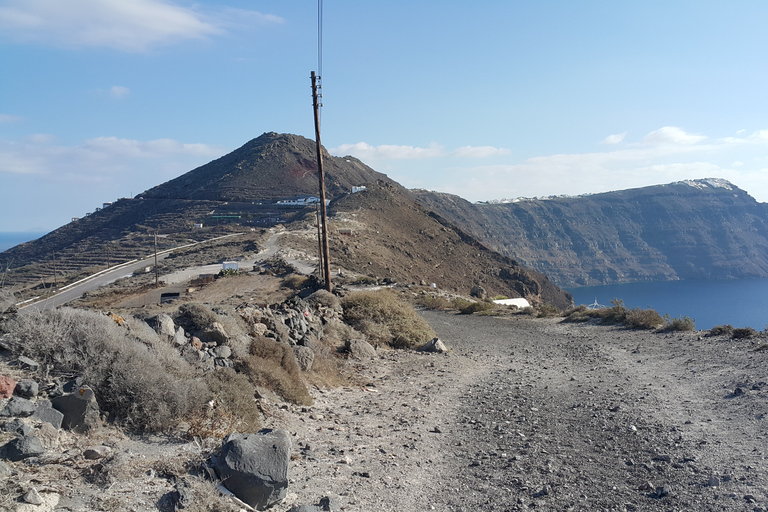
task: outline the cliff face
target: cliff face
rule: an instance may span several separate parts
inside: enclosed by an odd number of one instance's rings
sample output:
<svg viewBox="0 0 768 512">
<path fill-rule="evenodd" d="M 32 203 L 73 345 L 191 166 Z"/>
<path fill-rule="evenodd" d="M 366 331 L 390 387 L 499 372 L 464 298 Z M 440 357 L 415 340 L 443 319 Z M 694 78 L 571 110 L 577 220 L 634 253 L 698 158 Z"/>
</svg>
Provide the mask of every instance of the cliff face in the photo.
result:
<svg viewBox="0 0 768 512">
<path fill-rule="evenodd" d="M 627 282 L 687 279 L 724 279 L 750 277 L 768 277 L 768 205 L 756 201 L 744 191 L 723 180 L 708 179 L 683 182 L 580 197 L 522 201 L 502 204 L 472 204 L 456 196 L 417 191 L 418 200 L 493 248 L 543 273 L 560 286 L 580 286 Z"/>
</svg>

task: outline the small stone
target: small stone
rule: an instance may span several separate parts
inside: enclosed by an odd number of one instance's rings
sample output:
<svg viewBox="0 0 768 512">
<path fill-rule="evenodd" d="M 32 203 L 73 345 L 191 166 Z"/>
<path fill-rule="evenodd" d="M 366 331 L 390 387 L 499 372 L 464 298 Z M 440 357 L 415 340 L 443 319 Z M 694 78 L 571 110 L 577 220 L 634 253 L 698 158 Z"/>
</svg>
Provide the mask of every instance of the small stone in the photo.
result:
<svg viewBox="0 0 768 512">
<path fill-rule="evenodd" d="M 41 505 L 44 503 L 42 498 L 36 489 L 33 486 L 22 498 L 24 502 L 34 505 Z"/>
<path fill-rule="evenodd" d="M 191 344 L 194 349 L 198 351 L 202 350 L 203 346 L 202 341 L 198 338 L 193 336 L 191 339 Z"/>
<path fill-rule="evenodd" d="M 663 498 L 669 496 L 671 492 L 671 488 L 670 487 L 665 485 L 666 486 L 657 487 L 656 489 L 655 496 L 658 498 Z"/>
<path fill-rule="evenodd" d="M 51 406 L 50 402 L 38 400 L 37 403 L 37 408 L 35 412 L 32 416 L 32 418 L 51 425 L 57 430 L 61 427 L 63 421 L 64 415 L 63 413 L 55 409 Z"/>
<path fill-rule="evenodd" d="M 0 399 L 6 399 L 11 397 L 17 384 L 15 380 L 9 377 L 4 376 L 0 376 Z"/>
<path fill-rule="evenodd" d="M 7 432 L 11 432 L 23 436 L 28 435 L 31 431 L 31 427 L 24 422 L 20 419 L 17 418 L 11 421 L 10 421 L 3 425 L 3 430 Z"/>
<path fill-rule="evenodd" d="M 712 475 L 714 476 L 710 476 L 708 480 L 707 485 L 711 487 L 716 487 L 720 486 L 720 479 L 716 476 Z"/>
<path fill-rule="evenodd" d="M 341 510 L 341 506 L 339 504 L 334 498 L 328 496 L 324 496 L 326 497 L 321 498 L 319 504 L 319 508 L 326 512 L 337 512 Z"/>
<path fill-rule="evenodd" d="M 20 356 L 18 359 L 18 363 L 21 368 L 32 371 L 37 371 L 39 368 L 39 363 L 25 356 Z"/>
<path fill-rule="evenodd" d="M 741 396 L 745 394 L 744 388 L 738 387 L 733 391 L 732 395 L 735 397 Z"/>
<path fill-rule="evenodd" d="M 431 353 L 446 353 L 448 350 L 444 343 L 438 338 L 434 338 L 434 339 L 424 345 L 417 350 L 419 351 Z"/>
<path fill-rule="evenodd" d="M 37 396 L 39 392 L 39 386 L 37 382 L 29 379 L 24 379 L 26 380 L 19 381 L 15 387 L 14 394 L 23 398 L 32 398 Z"/>
<path fill-rule="evenodd" d="M 92 446 L 85 449 L 83 453 L 84 458 L 90 460 L 97 460 L 105 457 L 109 455 L 112 451 L 110 447 L 102 445 L 97 446 Z"/>
<path fill-rule="evenodd" d="M 51 423 L 43 422 L 37 433 L 37 436 L 40 440 L 44 448 L 48 450 L 56 450 L 59 446 L 59 431 Z"/>
</svg>

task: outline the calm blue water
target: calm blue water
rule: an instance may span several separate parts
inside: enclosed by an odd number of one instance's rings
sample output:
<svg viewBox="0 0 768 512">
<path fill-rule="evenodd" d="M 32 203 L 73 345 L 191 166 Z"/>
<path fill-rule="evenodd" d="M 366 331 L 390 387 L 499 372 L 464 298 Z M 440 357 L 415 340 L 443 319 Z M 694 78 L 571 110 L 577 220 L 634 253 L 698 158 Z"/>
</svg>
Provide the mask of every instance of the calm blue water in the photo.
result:
<svg viewBox="0 0 768 512">
<path fill-rule="evenodd" d="M 694 319 L 698 330 L 709 329 L 717 325 L 729 324 L 735 327 L 751 327 L 760 331 L 768 327 L 768 279 L 741 279 L 739 280 L 693 281 L 680 281 L 641 283 L 574 288 L 569 290 L 573 295 L 576 304 L 590 305 L 597 299 L 598 303 L 610 307 L 610 301 L 615 298 L 622 299 L 627 307 L 653 308 L 661 314 L 668 314 L 672 317 L 688 316 Z"/>
<path fill-rule="evenodd" d="M 0 232 L 0 252 L 4 251 L 19 244 L 36 239 L 47 233 L 41 232 Z"/>
</svg>

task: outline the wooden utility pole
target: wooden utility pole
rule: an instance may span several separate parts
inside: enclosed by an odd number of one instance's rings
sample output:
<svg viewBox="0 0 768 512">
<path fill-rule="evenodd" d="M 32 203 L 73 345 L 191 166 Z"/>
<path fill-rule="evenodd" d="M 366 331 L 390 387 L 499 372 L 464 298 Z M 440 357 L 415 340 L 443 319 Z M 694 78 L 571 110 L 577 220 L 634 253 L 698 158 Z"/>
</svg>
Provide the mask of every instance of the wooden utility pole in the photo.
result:
<svg viewBox="0 0 768 512">
<path fill-rule="evenodd" d="M 55 251 L 52 252 L 53 264 L 54 284 L 54 289 L 56 290 L 58 289 L 57 278 L 56 268 Z"/>
<path fill-rule="evenodd" d="M 325 198 L 324 174 L 321 147 L 321 143 L 319 117 L 319 110 L 317 76 L 313 70 L 311 76 L 313 99 L 314 120 L 316 140 L 316 147 L 320 192 L 320 202 L 321 214 L 323 269 L 325 278 L 326 290 L 330 293 L 332 290 L 330 268 L 329 250 L 327 224 L 327 212 Z"/>
<path fill-rule="evenodd" d="M 156 288 L 159 288 L 158 266 L 157 257 L 157 231 L 154 235 L 154 266 L 155 280 L 155 284 Z"/>
<path fill-rule="evenodd" d="M 319 205 L 317 205 L 316 208 L 315 216 L 317 228 L 318 242 L 318 253 L 320 265 L 320 272 L 322 281 L 325 282 L 324 267 L 323 263 L 324 257 L 322 239 L 322 232 Z"/>
</svg>

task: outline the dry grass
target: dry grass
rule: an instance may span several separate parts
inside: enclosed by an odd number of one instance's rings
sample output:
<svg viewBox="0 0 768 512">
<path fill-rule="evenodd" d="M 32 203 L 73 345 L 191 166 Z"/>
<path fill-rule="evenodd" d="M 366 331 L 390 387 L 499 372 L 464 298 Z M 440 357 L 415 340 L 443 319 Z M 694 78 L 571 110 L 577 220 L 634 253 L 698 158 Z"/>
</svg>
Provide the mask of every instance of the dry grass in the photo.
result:
<svg viewBox="0 0 768 512">
<path fill-rule="evenodd" d="M 435 332 L 423 318 L 418 315 L 411 305 L 404 301 L 394 292 L 388 289 L 383 289 L 375 292 L 357 292 L 344 297 L 342 301 L 345 322 L 362 332 L 362 328 L 370 330 L 370 325 L 380 325 L 382 332 L 385 328 L 390 332 L 387 345 L 397 348 L 413 348 L 420 346 L 437 336 Z"/>
<path fill-rule="evenodd" d="M 127 329 L 119 326 L 107 316 L 92 312 L 65 308 L 56 310 L 21 315 L 6 324 L 17 353 L 29 356 L 37 361 L 55 375 L 71 376 L 82 375 L 85 383 L 93 388 L 100 408 L 108 413 L 110 418 L 130 428 L 141 431 L 158 431 L 174 427 L 181 418 L 185 418 L 209 399 L 210 393 L 204 383 L 195 377 L 188 364 L 166 343 L 161 343 L 156 335 L 145 340 L 138 338 Z"/>
<path fill-rule="evenodd" d="M 241 367 L 242 372 L 247 376 L 253 384 L 271 389 L 284 399 L 300 405 L 308 405 L 312 404 L 312 399 L 306 387 L 301 380 L 300 370 L 293 351 L 290 346 L 258 335 L 252 341 L 250 351 L 251 355 L 247 357 Z"/>
</svg>

